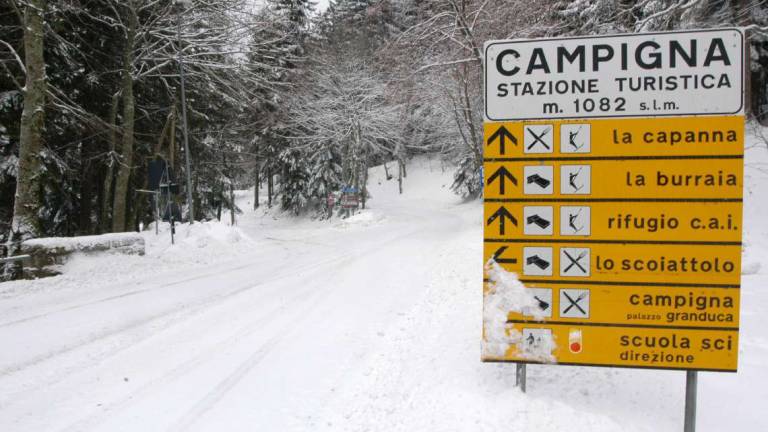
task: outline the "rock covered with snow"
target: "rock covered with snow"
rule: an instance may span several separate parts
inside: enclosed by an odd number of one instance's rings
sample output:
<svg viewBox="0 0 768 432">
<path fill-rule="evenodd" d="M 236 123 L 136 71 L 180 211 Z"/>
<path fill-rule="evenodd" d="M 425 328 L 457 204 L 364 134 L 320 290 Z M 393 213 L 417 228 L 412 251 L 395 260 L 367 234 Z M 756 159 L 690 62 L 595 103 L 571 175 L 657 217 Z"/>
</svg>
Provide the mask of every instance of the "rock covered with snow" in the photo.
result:
<svg viewBox="0 0 768 432">
<path fill-rule="evenodd" d="M 34 239 L 23 242 L 21 248 L 22 253 L 31 256 L 31 269 L 28 273 L 35 277 L 40 277 L 60 274 L 60 267 L 65 264 L 73 253 L 93 254 L 104 252 L 133 255 L 145 255 L 145 244 L 144 239 L 139 233 L 111 233 L 109 234 L 74 237 L 57 237 Z"/>
</svg>

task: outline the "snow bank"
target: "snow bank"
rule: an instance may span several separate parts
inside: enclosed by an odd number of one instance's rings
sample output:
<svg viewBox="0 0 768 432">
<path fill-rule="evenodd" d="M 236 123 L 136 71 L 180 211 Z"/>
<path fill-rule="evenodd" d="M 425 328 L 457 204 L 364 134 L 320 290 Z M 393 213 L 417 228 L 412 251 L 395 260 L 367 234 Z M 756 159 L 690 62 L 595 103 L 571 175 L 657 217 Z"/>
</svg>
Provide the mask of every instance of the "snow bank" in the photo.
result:
<svg viewBox="0 0 768 432">
<path fill-rule="evenodd" d="M 57 237 L 33 239 L 22 242 L 24 248 L 35 248 L 56 249 L 69 252 L 80 251 L 80 252 L 99 251 L 128 247 L 136 253 L 140 255 L 144 254 L 144 239 L 137 233 L 129 232 L 131 233 L 115 233 L 99 235 L 72 237 Z"/>
<path fill-rule="evenodd" d="M 386 218 L 382 213 L 367 209 L 358 211 L 355 214 L 347 218 L 340 219 L 338 223 L 335 226 L 342 229 L 353 227 L 365 227 L 384 222 Z"/>
<path fill-rule="evenodd" d="M 553 363 L 557 360 L 552 354 L 556 346 L 553 336 L 549 333 L 537 335 L 532 343 L 527 343 L 523 334 L 515 329 L 508 322 L 508 313 L 518 313 L 532 317 L 536 320 L 542 320 L 545 316 L 532 292 L 519 281 L 516 274 L 507 272 L 492 259 L 486 263 L 485 268 L 490 279 L 484 301 L 483 320 L 484 337 L 482 347 L 483 360 L 491 360 L 503 357 L 512 345 L 526 359 L 548 363 Z"/>
<path fill-rule="evenodd" d="M 210 221 L 176 225 L 175 244 L 171 244 L 169 223 L 161 223 L 157 236 L 153 225 L 140 233 L 109 234 L 104 237 L 114 242 L 126 239 L 136 239 L 141 242 L 143 254 L 126 254 L 101 251 L 82 252 L 74 249 L 62 263 L 54 266 L 56 276 L 33 280 L 5 282 L 0 289 L 0 298 L 33 292 L 41 294 L 71 292 L 96 288 L 117 289 L 121 286 L 163 280 L 168 275 L 183 273 L 190 275 L 224 269 L 229 262 L 238 262 L 247 254 L 256 251 L 257 243 L 237 227 L 233 227 L 224 222 Z M 35 244 L 58 245 L 72 249 L 79 244 L 85 248 L 92 243 L 92 239 L 85 237 L 73 238 L 63 238 L 60 243 L 53 239 L 34 239 Z"/>
<path fill-rule="evenodd" d="M 216 262 L 252 251 L 256 243 L 236 226 L 231 226 L 227 223 L 222 221 L 208 221 L 191 224 L 177 224 L 174 239 L 174 244 L 171 244 L 169 223 L 162 224 L 156 236 L 153 225 L 141 234 L 147 243 L 147 255 L 164 263 L 204 263 L 208 264 Z"/>
<path fill-rule="evenodd" d="M 99 253 L 106 253 L 128 255 L 145 255 L 145 242 L 141 235 L 134 233 L 113 233 L 113 234 L 73 237 L 58 237 L 27 240 L 22 243 L 21 250 L 22 254 L 27 254 L 31 256 L 31 262 L 29 267 L 25 269 L 25 274 L 35 278 L 40 277 L 53 276 L 61 273 L 63 265 L 72 259 L 73 254 L 80 254 L 93 255 Z"/>
</svg>

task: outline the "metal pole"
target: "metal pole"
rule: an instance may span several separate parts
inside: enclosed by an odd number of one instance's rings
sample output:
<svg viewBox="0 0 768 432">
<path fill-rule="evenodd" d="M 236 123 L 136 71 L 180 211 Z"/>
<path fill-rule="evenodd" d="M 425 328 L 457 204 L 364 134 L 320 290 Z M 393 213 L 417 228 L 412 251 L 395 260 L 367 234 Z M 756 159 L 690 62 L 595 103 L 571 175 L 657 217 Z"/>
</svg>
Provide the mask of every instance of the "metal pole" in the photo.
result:
<svg viewBox="0 0 768 432">
<path fill-rule="evenodd" d="M 169 217 L 170 230 L 171 236 L 172 245 L 176 243 L 174 238 L 175 232 L 174 214 L 173 202 L 171 197 L 170 188 L 170 182 L 167 187 L 166 200 L 167 200 L 166 207 Z"/>
<path fill-rule="evenodd" d="M 685 403 L 684 426 L 684 432 L 695 432 L 696 424 L 696 414 L 697 392 L 697 371 L 686 371 L 686 386 Z"/>
<path fill-rule="evenodd" d="M 160 214 L 159 207 L 159 192 L 154 194 L 153 193 L 153 198 L 154 210 L 156 234 L 157 236 L 159 233 Z"/>
<path fill-rule="evenodd" d="M 190 154 L 188 139 L 188 129 L 186 105 L 185 90 L 185 79 L 182 53 L 180 28 L 181 26 L 181 14 L 180 12 L 177 22 L 178 57 L 180 80 L 181 103 L 182 113 L 183 135 L 185 160 L 187 191 L 187 199 L 189 211 L 189 220 L 190 224 L 194 224 L 194 205 L 191 187 L 191 177 Z"/>
<path fill-rule="evenodd" d="M 526 391 L 526 364 L 522 363 L 516 363 L 516 384 L 521 390 L 524 394 Z"/>
</svg>

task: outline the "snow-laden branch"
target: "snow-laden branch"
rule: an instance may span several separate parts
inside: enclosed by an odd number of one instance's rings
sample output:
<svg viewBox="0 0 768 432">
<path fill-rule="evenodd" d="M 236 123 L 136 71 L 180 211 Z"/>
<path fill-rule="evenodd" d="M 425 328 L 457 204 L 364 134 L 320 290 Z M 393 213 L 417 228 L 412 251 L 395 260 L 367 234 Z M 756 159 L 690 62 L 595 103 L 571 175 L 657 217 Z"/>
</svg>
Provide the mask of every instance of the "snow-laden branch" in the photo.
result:
<svg viewBox="0 0 768 432">
<path fill-rule="evenodd" d="M 432 68 L 436 67 L 449 66 L 458 64 L 469 63 L 474 63 L 478 62 L 478 59 L 474 57 L 468 58 L 458 60 L 442 62 L 434 63 L 423 66 L 417 69 L 414 73 L 419 73 Z"/>
<path fill-rule="evenodd" d="M 24 74 L 26 75 L 26 69 L 25 65 L 16 51 L 13 47 L 13 46 L 1 39 L 0 40 L 0 44 L 4 45 L 9 51 Z"/>
</svg>

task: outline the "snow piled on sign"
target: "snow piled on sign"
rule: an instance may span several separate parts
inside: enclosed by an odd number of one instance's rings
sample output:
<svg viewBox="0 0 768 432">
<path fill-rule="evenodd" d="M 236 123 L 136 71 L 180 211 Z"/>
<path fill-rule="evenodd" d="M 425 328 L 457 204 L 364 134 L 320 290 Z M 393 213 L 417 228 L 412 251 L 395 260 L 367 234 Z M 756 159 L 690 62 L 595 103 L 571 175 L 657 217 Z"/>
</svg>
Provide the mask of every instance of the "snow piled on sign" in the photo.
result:
<svg viewBox="0 0 768 432">
<path fill-rule="evenodd" d="M 512 324 L 507 323 L 509 313 L 518 313 L 532 317 L 536 320 L 543 320 L 545 316 L 531 290 L 521 283 L 515 273 L 508 272 L 492 259 L 487 262 L 485 267 L 490 281 L 484 302 L 483 319 L 483 325 L 484 335 L 482 348 L 483 358 L 499 358 L 504 357 L 507 351 L 514 345 L 522 358 L 549 363 L 555 363 L 556 359 L 552 353 L 556 349 L 556 344 L 551 333 L 541 335 L 536 344 L 526 344 L 522 333 L 513 328 Z"/>
</svg>

